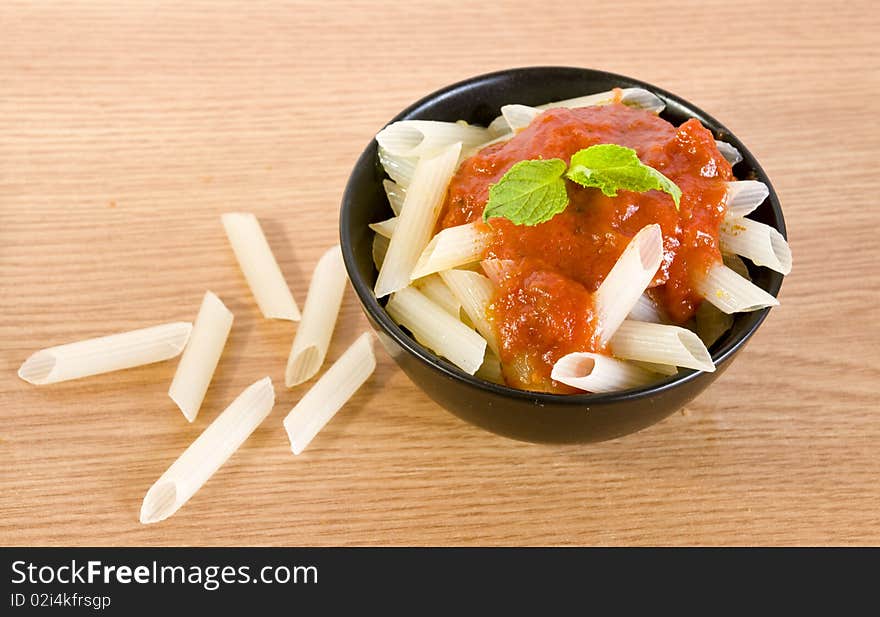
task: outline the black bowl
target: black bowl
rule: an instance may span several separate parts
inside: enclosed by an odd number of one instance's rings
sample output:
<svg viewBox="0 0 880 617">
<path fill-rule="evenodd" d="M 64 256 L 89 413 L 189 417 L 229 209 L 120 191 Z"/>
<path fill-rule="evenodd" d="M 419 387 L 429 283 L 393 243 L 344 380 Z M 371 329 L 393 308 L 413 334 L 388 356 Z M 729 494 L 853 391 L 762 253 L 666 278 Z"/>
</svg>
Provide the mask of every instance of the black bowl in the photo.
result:
<svg viewBox="0 0 880 617">
<path fill-rule="evenodd" d="M 340 217 L 341 246 L 348 274 L 364 310 L 383 345 L 411 380 L 444 408 L 468 422 L 501 435 L 532 442 L 592 442 L 611 439 L 643 429 L 681 408 L 721 375 L 768 314 L 769 309 L 735 315 L 733 326 L 710 350 L 718 370 L 712 373 L 681 369 L 678 374 L 648 387 L 605 394 L 562 395 L 526 392 L 474 378 L 423 347 L 392 321 L 372 292 L 377 274 L 371 258 L 372 233 L 366 225 L 392 216 L 381 182 L 386 177 L 377 157 L 377 142 L 373 139 L 356 162 L 344 193 Z M 589 69 L 562 67 L 532 67 L 506 70 L 479 76 L 440 89 L 410 106 L 391 120 L 426 119 L 449 121 L 463 120 L 485 126 L 500 113 L 500 106 L 511 103 L 534 105 L 622 87 L 645 87 L 666 102 L 666 110 L 660 115 L 676 125 L 695 117 L 719 138 L 733 144 L 744 156 L 734 169 L 737 178 L 762 180 L 768 187 L 771 194 L 750 217 L 771 225 L 785 235 L 783 215 L 771 183 L 751 153 L 722 124 L 692 104 L 655 86 L 627 77 Z M 752 281 L 775 296 L 779 291 L 783 275 L 749 264 Z"/>
</svg>

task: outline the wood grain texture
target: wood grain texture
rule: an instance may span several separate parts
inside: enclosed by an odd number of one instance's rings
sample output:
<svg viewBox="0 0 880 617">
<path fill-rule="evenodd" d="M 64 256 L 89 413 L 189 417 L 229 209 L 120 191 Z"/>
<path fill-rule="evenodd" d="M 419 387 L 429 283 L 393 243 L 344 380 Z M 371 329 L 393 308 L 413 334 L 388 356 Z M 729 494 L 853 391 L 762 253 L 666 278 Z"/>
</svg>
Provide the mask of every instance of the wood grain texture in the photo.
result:
<svg viewBox="0 0 880 617">
<path fill-rule="evenodd" d="M 880 376 L 876 183 L 879 14 L 870 2 L 680 2 L 672 12 L 665 3 L 598 1 L 580 14 L 550 3 L 534 13 L 533 3 L 361 2 L 330 3 L 10 2 L 0 4 L 0 483 L 0 544 L 8 545 L 727 544 L 880 544 Z M 509 441 L 466 425 L 431 402 L 382 354 L 376 375 L 299 458 L 291 455 L 281 420 L 307 388 L 283 389 L 283 370 L 295 326 L 261 319 L 227 244 L 218 216 L 225 211 L 256 212 L 301 306 L 314 262 L 336 240 L 338 204 L 350 167 L 371 136 L 398 110 L 438 87 L 488 70 L 539 64 L 581 64 L 635 76 L 680 94 L 715 115 L 748 144 L 772 179 L 785 209 L 795 266 L 769 319 L 727 373 L 684 412 L 636 435 L 592 446 L 544 446 Z M 166 394 L 176 361 L 49 387 L 33 387 L 17 379 L 14 371 L 32 351 L 46 346 L 165 321 L 193 319 L 205 288 L 215 291 L 237 316 L 229 342 L 197 422 L 189 426 Z M 146 489 L 242 388 L 268 373 L 277 385 L 278 405 L 262 427 L 180 512 L 160 525 L 140 526 L 137 512 Z M 333 360 L 367 325 L 349 290 L 329 356 Z"/>
</svg>

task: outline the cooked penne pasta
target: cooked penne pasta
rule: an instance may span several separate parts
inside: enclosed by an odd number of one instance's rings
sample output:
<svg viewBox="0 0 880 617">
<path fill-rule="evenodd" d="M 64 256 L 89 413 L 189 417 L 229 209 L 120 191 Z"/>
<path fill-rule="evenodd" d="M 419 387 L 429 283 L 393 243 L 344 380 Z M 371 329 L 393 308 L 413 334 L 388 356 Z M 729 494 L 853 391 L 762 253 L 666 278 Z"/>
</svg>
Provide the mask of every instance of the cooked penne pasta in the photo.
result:
<svg viewBox="0 0 880 617">
<path fill-rule="evenodd" d="M 461 315 L 462 304 L 438 274 L 433 274 L 417 280 L 413 282 L 413 286 L 415 287 L 429 299 L 448 312 L 449 314 L 458 319 Z"/>
<path fill-rule="evenodd" d="M 390 239 L 378 234 L 374 234 L 372 245 L 372 258 L 377 271 L 381 270 L 382 265 L 390 243 Z"/>
<path fill-rule="evenodd" d="M 553 380 L 587 392 L 600 393 L 641 387 L 657 380 L 657 374 L 623 361 L 602 355 L 588 352 L 577 352 L 568 354 L 557 360 L 552 369 L 551 376 Z"/>
<path fill-rule="evenodd" d="M 632 310 L 628 314 L 627 319 L 644 322 L 659 323 L 664 321 L 658 306 L 647 294 L 642 294 L 638 299 Z"/>
<path fill-rule="evenodd" d="M 502 115 L 511 131 L 515 132 L 525 128 L 543 111 L 536 108 L 523 105 L 506 105 L 501 108 Z"/>
<path fill-rule="evenodd" d="M 467 124 L 436 121 L 414 120 L 397 121 L 386 127 L 376 135 L 376 139 L 385 152 L 394 157 L 414 157 L 429 156 L 455 143 L 461 143 L 463 150 L 485 142 L 490 138 L 487 128 Z"/>
<path fill-rule="evenodd" d="M 665 103 L 658 97 L 652 93 L 642 88 L 623 88 L 620 93 L 622 103 L 628 106 L 644 109 L 658 114 L 665 109 Z M 585 107 L 611 104 L 615 99 L 616 94 L 614 90 L 563 100 L 557 101 L 535 106 L 536 109 L 543 110 L 562 107 L 569 108 Z M 488 127 L 490 134 L 494 136 L 499 136 L 512 130 L 503 115 L 496 118 Z"/>
<path fill-rule="evenodd" d="M 738 255 L 732 254 L 722 254 L 723 264 L 744 278 L 750 281 L 752 280 L 746 263 Z"/>
<path fill-rule="evenodd" d="M 376 364 L 373 349 L 373 334 L 364 332 L 320 378 L 288 414 L 284 420 L 284 425 L 289 437 L 293 453 L 299 455 L 317 434 L 373 373 Z"/>
<path fill-rule="evenodd" d="M 250 213 L 225 213 L 221 218 L 228 238 L 244 276 L 264 317 L 269 318 L 299 321 L 300 312 L 256 217 Z"/>
<path fill-rule="evenodd" d="M 515 264 L 514 260 L 504 259 L 485 259 L 480 262 L 480 266 L 488 278 L 496 285 L 500 285 L 504 280 L 507 274 Z"/>
<path fill-rule="evenodd" d="M 786 275 L 790 273 L 792 266 L 792 259 L 790 247 L 784 237 L 774 228 L 759 222 L 744 218 L 735 219 L 727 218 L 721 224 L 719 237 L 721 250 L 726 253 L 733 253 L 749 259 L 756 265 L 763 266 Z"/>
<path fill-rule="evenodd" d="M 218 469 L 222 466 L 268 415 L 274 404 L 275 398 L 271 378 L 265 377 L 248 387 L 220 414 L 147 491 L 140 512 L 140 522 L 144 524 L 156 523 L 169 517 L 190 499 Z"/>
<path fill-rule="evenodd" d="M 376 298 L 382 298 L 409 285 L 413 270 L 420 255 L 428 242 L 439 215 L 450 179 L 455 169 L 460 151 L 460 144 L 455 144 L 445 149 L 435 157 L 427 159 L 421 159 L 416 169 L 412 184 L 408 189 L 404 206 L 398 221 L 397 226 L 378 276 L 375 288 Z"/>
<path fill-rule="evenodd" d="M 457 298 L 476 329 L 485 340 L 493 353 L 497 356 L 499 352 L 499 346 L 496 334 L 487 312 L 492 299 L 494 287 L 491 281 L 486 277 L 476 272 L 452 269 L 441 271 L 439 275 L 453 294 Z"/>
<path fill-rule="evenodd" d="M 514 134 L 503 115 L 499 115 L 489 124 L 487 128 L 492 139 L 483 146 L 488 145 L 495 140 L 507 141 L 512 138 Z"/>
<path fill-rule="evenodd" d="M 446 228 L 432 238 L 421 254 L 412 272 L 411 278 L 416 279 L 437 272 L 454 268 L 478 261 L 482 258 L 491 237 L 490 233 L 482 230 L 478 223 L 470 223 L 463 225 Z"/>
<path fill-rule="evenodd" d="M 233 314 L 213 292 L 207 291 L 204 296 L 188 342 L 184 350 L 168 392 L 169 396 L 178 407 L 189 422 L 193 422 L 197 416 L 221 356 L 233 323 Z"/>
<path fill-rule="evenodd" d="M 413 287 L 407 287 L 393 294 L 386 305 L 386 310 L 395 322 L 409 329 L 418 341 L 439 355 L 444 357 L 467 373 L 473 375 L 483 363 L 487 343 L 479 334 L 448 313 Z"/>
<path fill-rule="evenodd" d="M 749 180 L 747 181 L 733 181 L 727 183 L 727 192 L 725 201 L 726 207 L 726 212 L 725 217 L 731 219 L 735 219 L 743 217 L 747 215 L 757 208 L 769 195 L 769 189 L 763 182 Z"/>
<path fill-rule="evenodd" d="M 400 214 L 405 199 L 406 189 L 392 180 L 387 179 L 382 182 L 391 208 L 396 217 Z"/>
<path fill-rule="evenodd" d="M 715 367 L 708 351 L 698 336 L 692 331 L 677 326 L 625 320 L 619 327 L 610 341 L 612 353 L 617 358 L 675 366 L 713 372 Z"/>
<path fill-rule="evenodd" d="M 776 298 L 723 264 L 717 264 L 710 269 L 697 288 L 700 294 L 709 302 L 726 313 L 753 311 L 780 304 Z"/>
<path fill-rule="evenodd" d="M 498 356 L 490 349 L 486 353 L 483 363 L 476 372 L 474 376 L 500 385 L 505 385 L 501 362 Z"/>
<path fill-rule="evenodd" d="M 369 224 L 369 228 L 377 234 L 389 239 L 391 238 L 400 218 L 396 216 L 376 223 Z"/>
<path fill-rule="evenodd" d="M 697 334 L 707 347 L 711 347 L 726 332 L 733 326 L 733 316 L 722 311 L 709 302 L 703 300 L 695 314 L 696 330 Z"/>
<path fill-rule="evenodd" d="M 643 88 L 622 88 L 620 92 L 620 102 L 628 106 L 643 109 L 658 114 L 665 109 L 665 103 L 653 93 Z M 613 90 L 539 105 L 536 107 L 542 110 L 560 107 L 573 108 L 601 105 L 608 105 L 614 101 L 617 92 Z"/>
<path fill-rule="evenodd" d="M 643 228 L 635 235 L 599 287 L 594 295 L 597 319 L 596 337 L 603 343 L 609 340 L 636 304 L 654 277 L 660 265 L 663 255 L 662 233 L 659 224 L 652 224 Z"/>
<path fill-rule="evenodd" d="M 743 160 L 741 153 L 732 145 L 724 141 L 716 140 L 716 146 L 718 150 L 731 166 L 735 165 Z"/>
<path fill-rule="evenodd" d="M 51 347 L 35 352 L 19 367 L 18 376 L 31 384 L 42 385 L 66 381 L 163 361 L 178 356 L 186 344 L 192 329 L 192 324 L 187 322 L 175 322 Z"/>
<path fill-rule="evenodd" d="M 629 360 L 630 363 L 636 366 L 659 375 L 670 376 L 678 374 L 678 367 L 672 365 L 666 364 Z"/>
<path fill-rule="evenodd" d="M 347 281 L 347 276 L 340 248 L 338 244 L 325 252 L 315 267 L 310 284 L 302 319 L 295 336 L 285 371 L 285 386 L 290 388 L 311 378 L 317 373 L 324 361 L 337 320 Z"/>
<path fill-rule="evenodd" d="M 404 189 L 408 188 L 413 178 L 416 168 L 418 162 L 417 158 L 395 156 L 380 147 L 378 150 L 378 155 L 381 165 L 394 182 Z"/>
</svg>

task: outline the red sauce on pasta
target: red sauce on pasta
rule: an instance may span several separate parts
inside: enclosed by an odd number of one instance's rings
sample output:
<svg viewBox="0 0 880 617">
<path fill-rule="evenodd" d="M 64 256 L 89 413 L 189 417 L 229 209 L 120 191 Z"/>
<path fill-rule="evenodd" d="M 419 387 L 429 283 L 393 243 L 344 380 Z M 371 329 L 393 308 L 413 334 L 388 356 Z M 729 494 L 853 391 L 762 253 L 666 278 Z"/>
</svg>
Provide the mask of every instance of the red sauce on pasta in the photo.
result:
<svg viewBox="0 0 880 617">
<path fill-rule="evenodd" d="M 537 226 L 518 226 L 503 218 L 490 219 L 494 237 L 485 257 L 504 260 L 504 272 L 489 312 L 498 334 L 505 377 L 510 385 L 525 389 L 564 392 L 574 391 L 552 381 L 549 374 L 556 359 L 575 351 L 595 351 L 592 295 L 631 239 L 644 225 L 659 223 L 664 236 L 664 259 L 650 292 L 672 320 L 681 324 L 692 317 L 702 299 L 693 288 L 710 266 L 720 260 L 717 237 L 724 210 L 725 182 L 732 179 L 731 166 L 718 151 L 711 133 L 694 118 L 677 127 L 651 113 L 617 103 L 599 107 L 547 110 L 508 142 L 487 147 L 463 163 L 450 184 L 439 226 L 443 228 L 481 220 L 489 189 L 515 163 L 522 160 L 560 158 L 567 162 L 574 153 L 595 144 L 612 143 L 634 148 L 642 162 L 662 172 L 683 190 L 679 211 L 670 196 L 660 191 L 637 193 L 621 190 L 615 198 L 606 197 L 598 190 L 566 182 L 570 203 L 564 212 Z"/>
</svg>

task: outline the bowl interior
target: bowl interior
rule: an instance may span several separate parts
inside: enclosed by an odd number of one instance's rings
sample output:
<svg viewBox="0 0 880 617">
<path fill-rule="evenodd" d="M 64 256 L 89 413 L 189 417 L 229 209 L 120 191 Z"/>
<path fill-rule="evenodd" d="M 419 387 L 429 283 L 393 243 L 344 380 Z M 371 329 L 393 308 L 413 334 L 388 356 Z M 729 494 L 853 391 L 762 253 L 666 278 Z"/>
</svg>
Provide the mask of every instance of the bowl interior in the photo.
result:
<svg viewBox="0 0 880 617">
<path fill-rule="evenodd" d="M 533 105 L 609 90 L 615 87 L 640 87 L 650 90 L 667 104 L 661 116 L 675 125 L 695 117 L 719 139 L 729 142 L 741 152 L 744 159 L 733 168 L 737 179 L 755 179 L 764 182 L 770 190 L 769 198 L 749 217 L 775 227 L 785 236 L 785 226 L 778 199 L 768 178 L 748 149 L 722 124 L 695 106 L 660 88 L 631 78 L 595 70 L 569 67 L 532 67 L 509 70 L 478 76 L 449 86 L 431 94 L 411 105 L 388 122 L 415 119 L 453 121 L 461 120 L 485 126 L 499 115 L 501 106 L 513 103 Z M 372 259 L 372 234 L 367 225 L 393 216 L 381 182 L 387 177 L 378 160 L 377 143 L 374 138 L 358 159 L 344 194 L 340 218 L 341 243 L 346 265 L 354 288 L 370 319 L 405 350 L 449 375 L 478 387 L 511 397 L 530 399 L 539 404 L 564 401 L 569 404 L 601 402 L 655 393 L 692 379 L 699 372 L 686 369 L 647 388 L 604 394 L 561 395 L 527 392 L 487 382 L 471 376 L 421 346 L 392 321 L 372 292 L 377 275 Z M 732 328 L 709 349 L 717 366 L 743 345 L 767 315 L 769 308 L 757 311 L 735 314 Z M 753 282 L 773 295 L 778 295 L 783 276 L 766 268 L 757 267 L 747 262 Z"/>
</svg>

